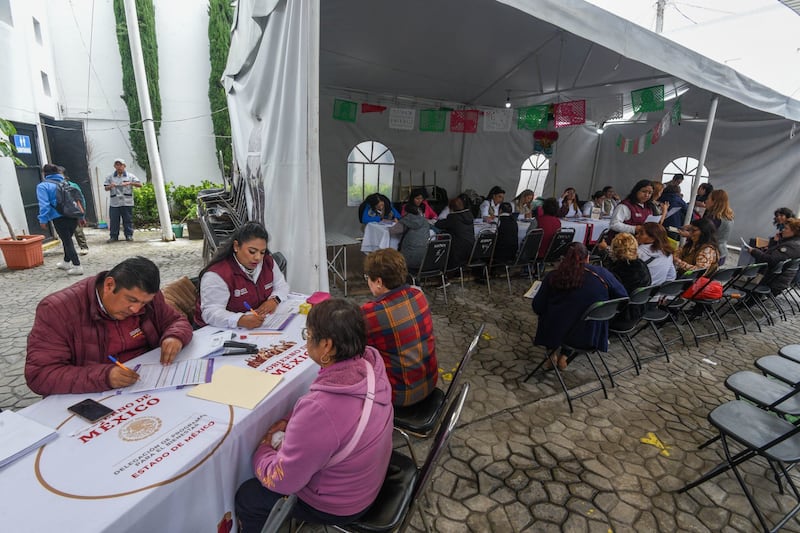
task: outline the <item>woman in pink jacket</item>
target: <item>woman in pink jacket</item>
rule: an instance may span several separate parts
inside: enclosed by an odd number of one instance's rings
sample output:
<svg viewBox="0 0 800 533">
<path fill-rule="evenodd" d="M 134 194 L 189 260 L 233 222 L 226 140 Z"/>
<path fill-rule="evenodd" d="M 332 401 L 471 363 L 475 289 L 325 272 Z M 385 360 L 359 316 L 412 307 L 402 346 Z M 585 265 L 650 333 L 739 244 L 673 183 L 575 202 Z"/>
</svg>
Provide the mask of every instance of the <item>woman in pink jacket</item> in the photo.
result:
<svg viewBox="0 0 800 533">
<path fill-rule="evenodd" d="M 297 519 L 324 524 L 346 524 L 359 518 L 374 501 L 385 478 L 392 449 L 393 410 L 391 400 L 391 389 L 379 351 L 366 345 L 365 323 L 359 306 L 342 299 L 331 299 L 314 306 L 308 316 L 304 332 L 308 354 L 321 368 L 308 393 L 299 399 L 289 416 L 271 426 L 254 454 L 253 463 L 256 477 L 245 482 L 236 493 L 236 514 L 240 524 L 239 532 L 259 532 L 274 505 L 283 495 L 297 494 L 298 501 L 291 515 Z M 374 400 L 367 400 L 371 389 Z"/>
</svg>

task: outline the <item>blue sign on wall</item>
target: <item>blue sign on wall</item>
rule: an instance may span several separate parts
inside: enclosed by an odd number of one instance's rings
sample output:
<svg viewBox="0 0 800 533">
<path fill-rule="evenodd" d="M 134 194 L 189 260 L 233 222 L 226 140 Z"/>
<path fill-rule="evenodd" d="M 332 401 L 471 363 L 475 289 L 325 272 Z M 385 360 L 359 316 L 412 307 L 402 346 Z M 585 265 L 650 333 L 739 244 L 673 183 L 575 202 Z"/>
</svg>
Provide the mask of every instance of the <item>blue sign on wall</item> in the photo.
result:
<svg viewBox="0 0 800 533">
<path fill-rule="evenodd" d="M 18 154 L 32 154 L 32 149 L 30 137 L 26 135 L 13 135 L 13 140 Z"/>
</svg>

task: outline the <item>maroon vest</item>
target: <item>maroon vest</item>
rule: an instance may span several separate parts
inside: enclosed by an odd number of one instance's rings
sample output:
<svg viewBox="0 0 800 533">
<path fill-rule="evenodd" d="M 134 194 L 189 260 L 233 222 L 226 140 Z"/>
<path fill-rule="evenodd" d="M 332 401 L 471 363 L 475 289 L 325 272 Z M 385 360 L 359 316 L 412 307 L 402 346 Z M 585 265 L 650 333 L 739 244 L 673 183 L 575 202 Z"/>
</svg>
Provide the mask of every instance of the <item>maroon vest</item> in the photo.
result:
<svg viewBox="0 0 800 533">
<path fill-rule="evenodd" d="M 217 263 L 210 267 L 207 271 L 217 273 L 225 282 L 229 291 L 229 299 L 226 307 L 227 311 L 242 313 L 247 312 L 246 301 L 254 310 L 270 297 L 273 291 L 273 267 L 274 263 L 271 255 L 266 255 L 263 260 L 261 273 L 255 283 L 245 274 L 233 256 Z M 198 297 L 195 313 L 195 323 L 200 326 L 206 325 L 201 316 L 201 301 Z"/>
<path fill-rule="evenodd" d="M 628 207 L 631 213 L 631 217 L 623 222 L 629 225 L 641 225 L 645 223 L 648 216 L 652 215 L 650 208 L 646 206 L 640 206 L 636 203 L 632 203 L 629 199 L 624 199 L 621 203 Z"/>
</svg>

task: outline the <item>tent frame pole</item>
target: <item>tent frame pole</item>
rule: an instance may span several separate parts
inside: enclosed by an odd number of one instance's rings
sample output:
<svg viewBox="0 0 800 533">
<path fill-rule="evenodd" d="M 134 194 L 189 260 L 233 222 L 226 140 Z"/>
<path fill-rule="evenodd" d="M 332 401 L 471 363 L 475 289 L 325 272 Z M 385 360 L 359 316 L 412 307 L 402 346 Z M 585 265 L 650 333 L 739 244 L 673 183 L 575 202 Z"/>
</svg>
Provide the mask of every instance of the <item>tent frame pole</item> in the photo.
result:
<svg viewBox="0 0 800 533">
<path fill-rule="evenodd" d="M 692 187 L 687 211 L 685 216 L 684 225 L 688 225 L 691 221 L 697 194 L 697 188 L 699 187 L 702 169 L 704 168 L 714 122 L 719 99 L 719 95 L 714 95 L 711 102 L 704 138 L 697 167 L 692 183 Z"/>
</svg>

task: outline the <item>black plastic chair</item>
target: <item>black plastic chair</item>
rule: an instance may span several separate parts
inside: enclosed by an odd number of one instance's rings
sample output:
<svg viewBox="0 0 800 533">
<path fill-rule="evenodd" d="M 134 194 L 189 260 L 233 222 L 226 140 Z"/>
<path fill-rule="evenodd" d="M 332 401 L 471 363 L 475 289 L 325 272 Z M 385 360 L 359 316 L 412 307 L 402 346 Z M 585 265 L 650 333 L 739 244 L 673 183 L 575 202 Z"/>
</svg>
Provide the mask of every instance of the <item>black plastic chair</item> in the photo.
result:
<svg viewBox="0 0 800 533">
<path fill-rule="evenodd" d="M 575 228 L 561 228 L 553 237 L 547 250 L 541 262 L 537 262 L 537 279 L 541 279 L 541 276 L 548 263 L 554 263 L 560 260 L 566 252 L 567 248 L 573 241 L 575 233 Z"/>
<path fill-rule="evenodd" d="M 686 347 L 684 335 L 673 313 L 672 309 L 682 304 L 681 294 L 693 283 L 691 279 L 679 279 L 663 283 L 654 295 L 662 299 L 657 307 L 650 307 L 646 309 L 642 319 L 646 323 L 630 336 L 635 337 L 648 327 L 652 330 L 662 349 L 664 354 L 656 354 L 646 357 L 640 357 L 640 361 L 662 356 L 670 363 L 668 346 L 679 341 Z M 667 324 L 672 324 L 675 328 L 678 335 L 672 339 L 665 339 L 660 332 Z"/>
<path fill-rule="evenodd" d="M 418 504 L 424 493 L 438 462 L 446 449 L 460 417 L 469 389 L 469 384 L 464 382 L 455 400 L 450 405 L 437 432 L 427 457 L 421 468 L 417 468 L 415 462 L 407 456 L 393 452 L 385 481 L 375 501 L 361 518 L 351 524 L 334 527 L 340 531 L 358 533 L 380 533 L 404 530 L 414 508 L 419 513 L 426 531 L 431 531 L 424 514 Z"/>
<path fill-rule="evenodd" d="M 607 254 L 600 254 L 600 243 L 605 241 L 608 234 L 610 230 L 607 228 L 602 231 L 595 243 L 590 250 L 589 261 L 590 264 L 595 264 L 600 265 L 603 261 Z"/>
<path fill-rule="evenodd" d="M 725 461 L 698 479 L 682 487 L 678 492 L 683 493 L 707 481 L 728 470 L 732 470 L 764 531 L 774 532 L 780 529 L 800 511 L 800 492 L 788 472 L 787 465 L 792 466 L 800 462 L 800 428 L 787 421 L 742 400 L 735 400 L 723 404 L 714 409 L 708 416 L 709 422 L 718 429 L 724 452 Z M 780 478 L 785 479 L 792 491 L 798 503 L 774 525 L 770 527 L 747 486 L 738 468 L 739 465 L 756 456 L 764 457 L 774 472 L 779 491 L 784 493 Z M 729 440 L 733 440 L 744 448 L 736 454 L 732 454 L 729 445 Z M 764 489 L 760 487 L 758 493 L 763 493 Z"/>
<path fill-rule="evenodd" d="M 510 295 L 512 294 L 512 290 L 510 278 L 510 270 L 514 268 L 525 268 L 528 273 L 529 280 L 532 281 L 532 277 L 531 265 L 536 263 L 543 236 L 543 230 L 540 228 L 536 228 L 529 231 L 525 236 L 520 246 L 517 256 L 513 261 L 491 266 L 504 266 Z"/>
<path fill-rule="evenodd" d="M 445 274 L 451 246 L 451 237 L 449 234 L 441 233 L 430 238 L 421 264 L 415 273 L 408 272 L 413 284 L 428 278 L 435 277 L 439 277 L 441 281 L 441 286 L 444 292 L 444 296 L 445 304 L 447 304 L 447 294 Z"/>
<path fill-rule="evenodd" d="M 695 340 L 695 344 L 699 347 L 699 340 L 706 337 L 716 336 L 719 342 L 723 333 L 728 340 L 728 330 L 715 307 L 726 302 L 725 292 L 736 280 L 744 267 L 735 267 L 728 269 L 719 269 L 709 276 L 706 283 L 700 282 L 693 290 L 695 294 L 699 294 L 708 285 L 715 281 L 722 285 L 723 293 L 719 298 L 711 299 L 693 298 L 689 301 L 693 304 L 692 310 L 694 311 L 690 321 L 685 307 L 680 310 L 686 319 Z M 698 334 L 693 323 L 701 318 L 706 318 L 714 331 L 714 333 Z M 737 311 L 733 309 L 740 322 L 740 327 L 744 328 L 744 323 Z"/>
<path fill-rule="evenodd" d="M 425 399 L 413 405 L 405 407 L 395 407 L 394 414 L 394 427 L 405 439 L 414 462 L 418 464 L 411 442 L 410 435 L 420 438 L 427 438 L 434 432 L 440 423 L 446 407 L 457 390 L 465 369 L 476 351 L 478 343 L 485 329 L 485 324 L 481 324 L 464 353 L 455 372 L 446 392 L 439 388 L 435 388 Z"/>
<path fill-rule="evenodd" d="M 767 267 L 767 271 L 762 278 L 758 285 L 748 290 L 748 296 L 747 301 L 754 302 L 762 313 L 764 321 L 769 325 L 775 325 L 774 319 L 776 315 L 773 315 L 767 307 L 765 302 L 770 302 L 773 307 L 777 312 L 777 316 L 786 321 L 786 316 L 784 310 L 773 294 L 770 285 L 776 278 L 783 274 L 783 269 L 793 260 L 787 259 L 777 263 L 771 267 Z M 759 328 L 762 321 L 757 321 Z"/>
<path fill-rule="evenodd" d="M 638 376 L 642 367 L 642 359 L 632 337 L 640 328 L 645 313 L 643 311 L 637 320 L 625 328 L 614 327 L 614 321 L 612 320 L 609 325 L 609 333 L 614 335 L 618 338 L 626 353 L 632 362 L 632 366 L 628 366 L 618 370 L 613 373 L 615 375 L 633 368 L 634 368 Z M 660 287 L 658 284 L 645 287 L 637 288 L 629 294 L 629 301 L 626 308 L 637 308 L 641 307 L 644 310 L 654 296 L 658 293 Z"/>
<path fill-rule="evenodd" d="M 729 289 L 724 293 L 731 303 L 731 308 L 738 314 L 737 306 L 739 306 L 747 312 L 750 316 L 760 332 L 762 331 L 761 324 L 755 315 L 748 301 L 750 298 L 750 292 L 755 288 L 757 284 L 755 280 L 763 269 L 766 268 L 766 263 L 757 263 L 745 266 Z M 746 322 L 742 329 L 746 334 Z M 724 317 L 730 310 L 724 312 L 721 316 Z"/>
<path fill-rule="evenodd" d="M 274 261 L 283 275 L 286 277 L 287 267 L 287 261 L 284 255 L 280 252 L 275 252 L 271 254 Z"/>
<path fill-rule="evenodd" d="M 598 381 L 600 386 L 571 395 L 556 364 L 552 366 L 568 402 L 570 413 L 574 412 L 572 400 L 602 390 L 605 398 L 608 398 L 606 387 L 590 354 L 595 354 L 599 357 L 613 388 L 615 384 L 610 370 L 598 348 L 591 346 L 587 347 L 581 346 L 572 346 L 568 344 L 572 332 L 568 332 L 562 345 L 549 352 L 545 351 L 545 357 L 523 381 L 527 381 L 543 367 L 547 361 L 551 361 L 552 355 L 563 349 L 571 352 L 570 362 L 581 355 L 585 355 Z M 605 301 L 596 302 L 588 307 L 580 318 L 573 324 L 572 329 L 578 324 L 588 321 L 590 322 L 607 321 L 614 317 L 628 302 L 629 298 L 619 298 Z"/>
<path fill-rule="evenodd" d="M 464 269 L 475 269 L 480 268 L 485 279 L 489 294 L 491 294 L 489 269 L 494 251 L 497 237 L 496 231 L 488 230 L 482 230 L 475 239 L 471 253 L 467 263 L 458 267 L 462 292 L 464 291 Z"/>
</svg>

